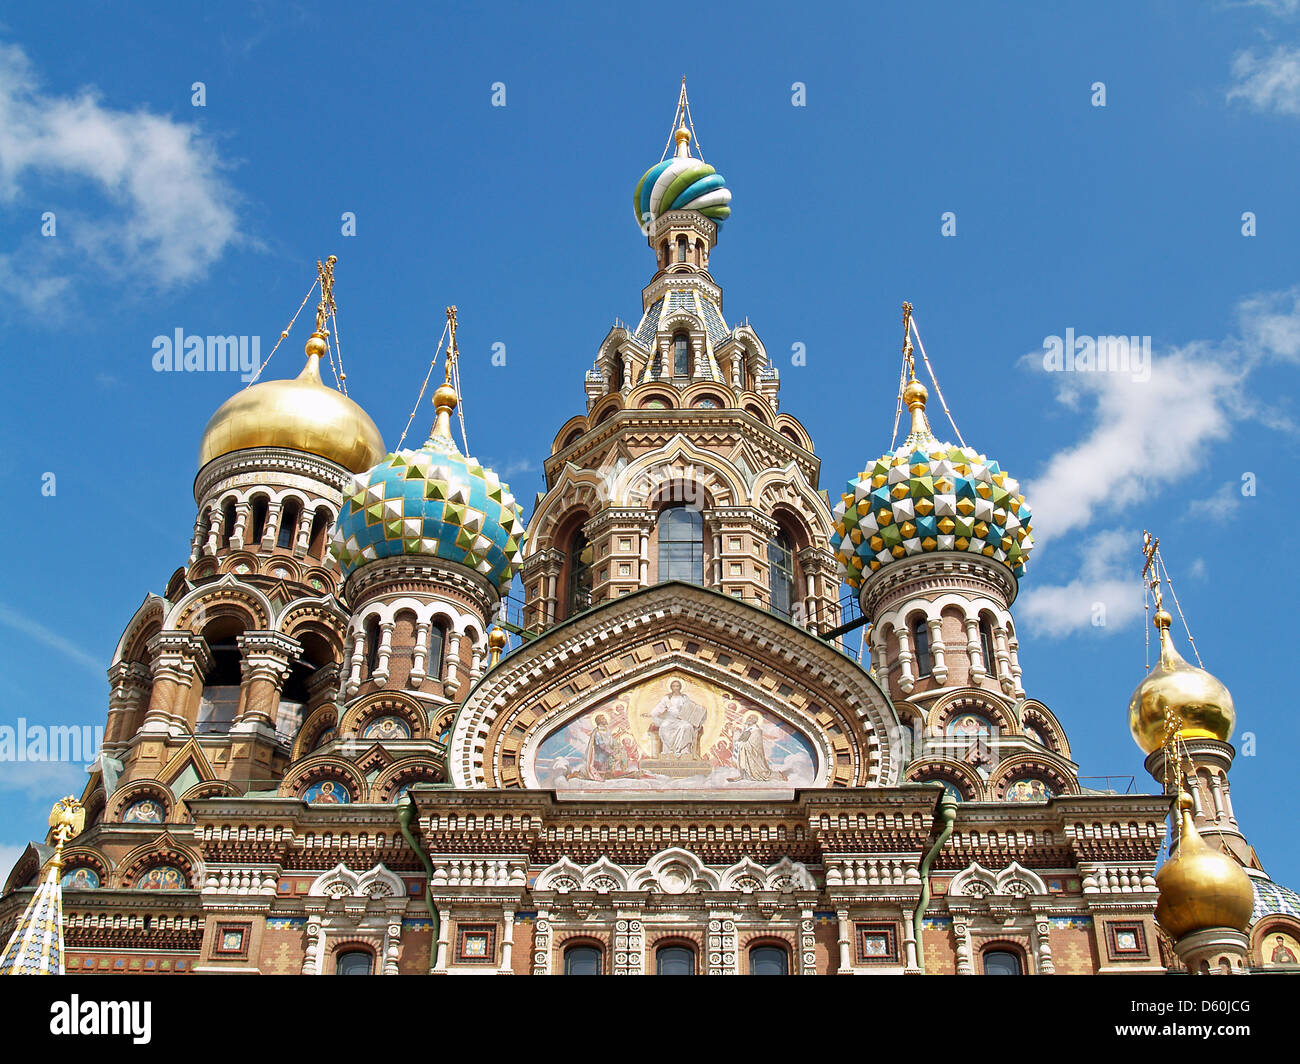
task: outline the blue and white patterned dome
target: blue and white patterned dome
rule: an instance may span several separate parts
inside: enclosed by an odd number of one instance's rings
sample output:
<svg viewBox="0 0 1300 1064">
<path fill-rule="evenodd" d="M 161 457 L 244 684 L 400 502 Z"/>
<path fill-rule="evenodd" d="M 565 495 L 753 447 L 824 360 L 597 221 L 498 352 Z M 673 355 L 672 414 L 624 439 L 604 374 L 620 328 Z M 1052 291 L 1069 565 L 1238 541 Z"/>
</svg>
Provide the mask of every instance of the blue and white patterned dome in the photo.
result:
<svg viewBox="0 0 1300 1064">
<path fill-rule="evenodd" d="M 645 172 L 634 191 L 634 211 L 638 225 L 647 226 L 668 210 L 696 210 L 718 223 L 730 216 L 731 193 L 723 177 L 713 167 L 689 154 L 690 133 L 683 127 L 676 131 L 677 149 L 674 157 L 660 162 Z"/>
<path fill-rule="evenodd" d="M 345 491 L 344 503 L 334 529 L 331 547 L 345 577 L 371 561 L 400 555 L 437 557 L 460 564 L 488 579 L 503 594 L 521 565 L 525 525 L 509 487 L 474 458 L 461 455 L 450 437 L 448 417 L 456 402 L 455 391 L 445 386 L 434 396 L 438 419 L 432 436 L 420 449 L 392 452 L 370 470 L 355 476 Z"/>
</svg>

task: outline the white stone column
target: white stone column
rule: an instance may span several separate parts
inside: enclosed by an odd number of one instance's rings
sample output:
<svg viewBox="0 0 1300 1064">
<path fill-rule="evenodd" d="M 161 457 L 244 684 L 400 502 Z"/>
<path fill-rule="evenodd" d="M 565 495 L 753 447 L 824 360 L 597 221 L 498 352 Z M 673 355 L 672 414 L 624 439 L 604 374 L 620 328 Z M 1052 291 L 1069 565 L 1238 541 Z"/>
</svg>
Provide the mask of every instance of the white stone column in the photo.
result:
<svg viewBox="0 0 1300 1064">
<path fill-rule="evenodd" d="M 501 974 L 513 974 L 512 964 L 513 940 L 515 917 L 514 910 L 506 909 L 503 914 L 504 918 L 504 928 L 502 944 Z"/>
<path fill-rule="evenodd" d="M 942 636 L 942 624 L 940 618 L 931 618 L 926 621 L 929 634 L 930 650 L 932 662 L 932 676 L 941 685 L 946 683 L 948 673 Z"/>
<path fill-rule="evenodd" d="M 1054 962 L 1052 956 L 1049 937 L 1050 925 L 1047 916 L 1042 914 L 1034 914 L 1034 944 L 1040 974 L 1055 974 Z"/>
<path fill-rule="evenodd" d="M 230 547 L 235 550 L 244 548 L 244 537 L 248 520 L 251 514 L 251 505 L 246 502 L 236 503 L 235 511 L 236 515 L 235 525 L 230 541 Z"/>
<path fill-rule="evenodd" d="M 983 681 L 987 675 L 984 666 L 980 635 L 978 618 L 967 616 L 964 622 L 967 640 L 967 653 L 972 684 L 977 685 Z"/>
<path fill-rule="evenodd" d="M 1014 688 L 1014 680 L 1011 674 L 1010 659 L 1007 641 L 1007 635 L 1005 627 L 1000 624 L 993 628 L 995 650 L 997 678 L 1004 693 L 1010 695 Z"/>
<path fill-rule="evenodd" d="M 848 974 L 852 969 L 851 952 L 851 930 L 848 911 L 844 909 L 837 910 L 838 930 L 839 970 L 840 974 Z"/>
<path fill-rule="evenodd" d="M 449 908 L 439 908 L 439 934 L 436 944 L 435 959 L 433 972 L 446 973 L 448 969 L 448 954 L 451 918 Z"/>
<path fill-rule="evenodd" d="M 910 633 L 904 624 L 895 628 L 895 633 L 898 640 L 899 687 L 905 694 L 909 694 L 915 686 L 915 679 L 912 669 L 913 656 Z"/>
<path fill-rule="evenodd" d="M 395 625 L 393 621 L 380 621 L 381 636 L 378 654 L 377 666 L 371 677 L 380 687 L 386 686 L 389 676 L 389 664 L 392 648 L 392 637 Z"/>
<path fill-rule="evenodd" d="M 293 543 L 293 555 L 300 557 L 305 555 L 309 546 L 311 528 L 314 520 L 314 511 L 304 506 L 299 516 L 298 525 Z"/>
<path fill-rule="evenodd" d="M 964 919 L 954 920 L 953 932 L 956 943 L 956 975 L 973 975 L 972 948 L 968 925 Z"/>
<path fill-rule="evenodd" d="M 364 626 L 353 632 L 352 647 L 347 672 L 347 677 L 344 688 L 344 697 L 353 697 L 359 689 L 361 681 L 361 672 L 365 654 L 365 633 Z"/>
<path fill-rule="evenodd" d="M 260 547 L 264 550 L 271 550 L 276 545 L 279 529 L 279 524 L 282 513 L 283 501 L 271 501 L 268 505 Z"/>
<path fill-rule="evenodd" d="M 915 935 L 913 924 L 916 911 L 903 908 L 904 954 L 905 972 L 921 974 L 921 970 L 918 959 L 921 946 Z"/>
<path fill-rule="evenodd" d="M 444 680 L 444 692 L 448 697 L 454 696 L 460 687 L 459 668 L 460 670 L 459 650 L 461 635 L 453 630 L 447 632 L 446 641 Z"/>
<path fill-rule="evenodd" d="M 413 655 L 413 662 L 409 677 L 409 687 L 418 688 L 426 678 L 425 666 L 428 653 L 428 640 L 430 632 L 431 622 L 427 619 L 422 619 L 417 622 Z"/>
</svg>

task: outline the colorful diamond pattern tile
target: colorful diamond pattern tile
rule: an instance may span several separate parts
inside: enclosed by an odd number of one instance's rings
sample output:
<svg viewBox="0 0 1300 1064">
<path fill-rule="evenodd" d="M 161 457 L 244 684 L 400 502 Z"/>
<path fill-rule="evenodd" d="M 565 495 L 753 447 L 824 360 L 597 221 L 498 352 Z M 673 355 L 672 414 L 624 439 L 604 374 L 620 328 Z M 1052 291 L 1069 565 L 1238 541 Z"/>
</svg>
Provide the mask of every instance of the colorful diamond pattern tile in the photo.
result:
<svg viewBox="0 0 1300 1064">
<path fill-rule="evenodd" d="M 932 438 L 927 441 L 914 440 L 885 455 L 849 482 L 833 513 L 837 525 L 831 544 L 839 562 L 841 578 L 857 589 L 865 577 L 893 561 L 913 554 L 952 550 L 981 554 L 1006 564 L 1020 578 L 1032 547 L 1031 512 L 1016 482 L 994 462 L 970 448 L 940 443 Z"/>
<path fill-rule="evenodd" d="M 513 495 L 493 471 L 434 439 L 418 450 L 393 452 L 371 470 L 356 476 L 345 490 L 344 503 L 334 529 L 331 546 L 345 577 L 366 562 L 398 555 L 429 555 L 462 564 L 484 576 L 503 593 L 522 563 L 524 523 Z"/>
</svg>

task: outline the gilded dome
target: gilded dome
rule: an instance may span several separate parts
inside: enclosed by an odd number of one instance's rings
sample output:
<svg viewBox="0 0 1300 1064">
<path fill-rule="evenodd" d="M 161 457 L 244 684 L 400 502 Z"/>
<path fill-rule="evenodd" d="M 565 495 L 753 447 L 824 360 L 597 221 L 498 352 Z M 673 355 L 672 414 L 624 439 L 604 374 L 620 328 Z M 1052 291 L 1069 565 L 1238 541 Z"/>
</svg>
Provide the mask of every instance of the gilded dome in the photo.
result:
<svg viewBox="0 0 1300 1064">
<path fill-rule="evenodd" d="M 1180 840 L 1176 851 L 1155 876 L 1160 896 L 1155 911 L 1157 922 L 1175 941 L 1188 934 L 1213 928 L 1230 928 L 1244 932 L 1249 925 L 1254 907 L 1254 894 L 1250 879 L 1235 859 L 1208 846 L 1196 831 L 1192 817 L 1191 797 L 1183 793 L 1179 799 L 1181 822 Z"/>
<path fill-rule="evenodd" d="M 355 473 L 373 466 L 386 452 L 382 438 L 373 421 L 359 405 L 322 381 L 319 362 L 326 349 L 324 338 L 315 333 L 306 345 L 307 363 L 296 379 L 261 382 L 241 391 L 224 402 L 205 427 L 199 450 L 199 468 L 218 457 L 245 448 L 280 447 L 312 453 L 334 462 Z"/>
<path fill-rule="evenodd" d="M 1129 726 L 1134 739 L 1144 752 L 1150 754 L 1163 745 L 1167 718 L 1172 714 L 1181 720 L 1180 734 L 1185 738 L 1211 738 L 1227 742 L 1235 725 L 1235 709 L 1231 694 L 1222 682 L 1205 670 L 1191 665 L 1182 658 L 1173 643 L 1169 630 L 1172 618 L 1165 610 L 1158 609 L 1154 621 L 1160 632 L 1160 660 L 1134 691 L 1129 704 Z"/>
<path fill-rule="evenodd" d="M 449 417 L 457 402 L 456 390 L 444 384 L 435 394 L 437 421 L 431 438 L 420 449 L 392 452 L 368 470 L 355 476 L 344 492 L 344 502 L 333 532 L 331 547 L 345 577 L 371 561 L 400 555 L 436 557 L 461 564 L 485 577 L 503 594 L 522 563 L 524 523 L 509 487 L 474 458 L 461 455 L 450 436 Z"/>
<path fill-rule="evenodd" d="M 938 551 L 958 551 L 982 555 L 1003 563 L 1019 578 L 1034 542 L 1030 533 L 1031 512 L 1016 482 L 993 461 L 972 449 L 941 442 L 934 437 L 924 413 L 928 390 L 913 378 L 902 393 L 912 416 L 912 430 L 902 445 L 884 455 L 850 482 L 833 510 L 835 529 L 831 542 L 844 581 L 858 589 L 866 576 L 903 557 Z"/>
</svg>

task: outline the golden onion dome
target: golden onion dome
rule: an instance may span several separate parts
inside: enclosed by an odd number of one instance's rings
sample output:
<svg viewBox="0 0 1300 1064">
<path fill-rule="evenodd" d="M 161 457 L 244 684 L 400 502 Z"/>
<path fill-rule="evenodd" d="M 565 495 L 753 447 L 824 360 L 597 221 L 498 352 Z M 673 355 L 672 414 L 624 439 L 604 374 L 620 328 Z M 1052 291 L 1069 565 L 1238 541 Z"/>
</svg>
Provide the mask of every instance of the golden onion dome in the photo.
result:
<svg viewBox="0 0 1300 1064">
<path fill-rule="evenodd" d="M 1248 928 L 1254 905 L 1254 895 L 1249 878 L 1236 860 L 1206 844 L 1194 827 L 1192 815 L 1192 798 L 1183 792 L 1179 797 L 1181 832 L 1177 850 L 1156 875 L 1159 898 L 1155 911 L 1156 921 L 1175 941 L 1188 934 L 1213 928 L 1229 928 L 1244 932 Z"/>
<path fill-rule="evenodd" d="M 356 474 L 370 468 L 384 457 L 386 449 L 377 426 L 357 403 L 322 382 L 319 359 L 327 350 L 325 337 L 315 332 L 306 344 L 307 363 L 296 379 L 260 382 L 229 398 L 213 415 L 203 434 L 199 450 L 199 468 L 218 457 L 244 448 L 279 447 L 308 452 L 333 461 Z"/>
<path fill-rule="evenodd" d="M 1182 658 L 1173 643 L 1169 630 L 1172 619 L 1169 613 L 1162 608 L 1157 610 L 1154 622 L 1160 633 L 1160 660 L 1136 688 L 1129 702 L 1129 723 L 1131 732 L 1140 749 L 1149 754 L 1160 748 L 1165 740 L 1166 721 L 1172 718 L 1181 721 L 1180 733 L 1185 738 L 1211 738 L 1226 742 L 1232 734 L 1235 723 L 1235 708 L 1231 694 L 1222 682 L 1205 670 L 1191 665 Z"/>
</svg>

